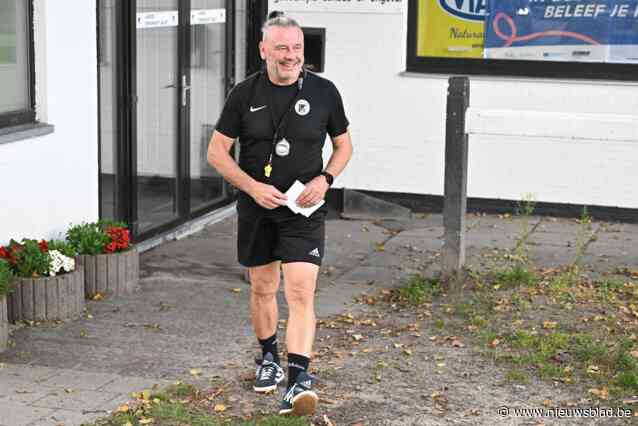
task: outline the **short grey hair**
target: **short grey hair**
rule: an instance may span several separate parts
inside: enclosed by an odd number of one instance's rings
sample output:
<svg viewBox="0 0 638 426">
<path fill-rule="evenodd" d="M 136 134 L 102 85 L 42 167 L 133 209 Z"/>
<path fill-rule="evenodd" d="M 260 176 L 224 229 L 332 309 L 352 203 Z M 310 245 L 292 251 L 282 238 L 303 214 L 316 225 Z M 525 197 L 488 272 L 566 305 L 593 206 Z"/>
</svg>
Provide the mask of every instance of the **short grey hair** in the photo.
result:
<svg viewBox="0 0 638 426">
<path fill-rule="evenodd" d="M 290 17 L 286 16 L 281 12 L 279 14 L 274 16 L 266 21 L 262 27 L 262 40 L 264 40 L 269 29 L 274 26 L 279 27 L 295 27 L 301 29 L 299 23 L 294 19 Z M 271 13 L 272 16 L 275 13 Z"/>
</svg>

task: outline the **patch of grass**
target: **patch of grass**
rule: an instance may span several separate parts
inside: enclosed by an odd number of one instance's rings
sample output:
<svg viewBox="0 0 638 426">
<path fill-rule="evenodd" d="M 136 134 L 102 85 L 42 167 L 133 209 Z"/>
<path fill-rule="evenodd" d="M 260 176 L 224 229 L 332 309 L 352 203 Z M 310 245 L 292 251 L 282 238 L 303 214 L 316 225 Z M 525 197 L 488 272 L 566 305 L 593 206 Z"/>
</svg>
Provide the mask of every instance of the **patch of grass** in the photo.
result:
<svg viewBox="0 0 638 426">
<path fill-rule="evenodd" d="M 553 359 L 560 353 L 567 350 L 569 346 L 570 337 L 567 333 L 557 332 L 535 335 L 526 331 L 520 330 L 507 337 L 506 341 L 516 350 L 511 358 L 515 365 L 538 367 L 541 377 L 548 377 L 557 372 L 549 366 L 553 364 Z"/>
<path fill-rule="evenodd" d="M 487 319 L 480 315 L 473 315 L 468 321 L 469 325 L 471 325 L 477 327 L 483 327 L 487 325 L 488 323 Z"/>
<path fill-rule="evenodd" d="M 539 376 L 543 379 L 551 379 L 560 377 L 562 372 L 560 367 L 555 364 L 550 363 L 546 362 L 542 362 L 538 367 Z"/>
<path fill-rule="evenodd" d="M 615 293 L 624 290 L 624 284 L 622 281 L 615 279 L 607 279 L 597 283 L 597 290 L 599 298 L 601 303 L 607 303 L 611 300 L 615 299 Z"/>
<path fill-rule="evenodd" d="M 482 345 L 486 345 L 498 338 L 498 334 L 494 331 L 489 329 L 482 329 L 478 334 L 478 338 L 480 342 Z"/>
<path fill-rule="evenodd" d="M 439 318 L 434 321 L 434 326 L 439 329 L 440 329 L 444 328 L 445 324 L 444 320 Z"/>
<path fill-rule="evenodd" d="M 525 384 L 530 382 L 530 378 L 529 373 L 523 370 L 519 369 L 513 369 L 508 371 L 506 375 L 506 380 L 511 383 L 520 383 Z"/>
<path fill-rule="evenodd" d="M 493 284 L 501 289 L 511 289 L 523 286 L 530 286 L 536 283 L 538 280 L 534 273 L 528 269 L 525 265 L 517 264 L 507 268 L 495 271 L 493 278 Z"/>
<path fill-rule="evenodd" d="M 431 302 L 433 297 L 436 297 L 442 294 L 443 290 L 440 281 L 434 278 L 430 279 L 425 278 L 419 275 L 412 275 L 403 287 L 399 289 L 398 295 L 401 301 L 404 301 L 411 305 L 416 306 L 420 305 L 426 302 Z"/>
<path fill-rule="evenodd" d="M 166 391 L 166 393 L 182 398 L 193 396 L 198 392 L 192 385 L 182 383 L 178 383 L 170 386 Z M 162 397 L 161 393 L 159 396 Z"/>
<path fill-rule="evenodd" d="M 583 334 L 574 336 L 572 351 L 576 359 L 581 362 L 586 363 L 584 362 L 602 363 L 609 359 L 610 355 L 606 344 L 596 341 L 595 342 L 591 335 Z"/>
<path fill-rule="evenodd" d="M 153 406 L 149 411 L 149 416 L 164 421 L 171 421 L 180 422 L 177 424 L 186 424 L 194 426 L 218 426 L 221 422 L 211 415 L 201 412 L 184 404 L 169 402 L 161 402 L 161 403 Z"/>
<path fill-rule="evenodd" d="M 632 393 L 638 392 L 638 360 L 632 354 L 632 348 L 634 348 L 634 343 L 631 341 L 623 338 L 618 345 L 614 355 L 611 358 L 611 364 L 614 370 L 614 383 L 622 389 Z"/>
</svg>

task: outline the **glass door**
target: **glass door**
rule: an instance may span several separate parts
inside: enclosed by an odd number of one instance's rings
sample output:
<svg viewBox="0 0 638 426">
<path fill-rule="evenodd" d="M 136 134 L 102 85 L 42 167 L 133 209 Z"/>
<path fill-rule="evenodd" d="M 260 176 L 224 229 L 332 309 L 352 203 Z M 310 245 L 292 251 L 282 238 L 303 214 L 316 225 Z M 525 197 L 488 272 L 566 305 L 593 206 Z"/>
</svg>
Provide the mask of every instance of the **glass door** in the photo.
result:
<svg viewBox="0 0 638 426">
<path fill-rule="evenodd" d="M 207 147 L 226 95 L 234 83 L 235 2 L 224 0 L 136 0 L 129 2 L 98 0 L 100 131 L 100 217 L 125 221 L 131 225 L 134 241 L 140 241 L 162 232 L 232 201 L 233 196 L 228 186 L 207 162 Z"/>
<path fill-rule="evenodd" d="M 227 84 L 226 77 L 226 37 L 227 25 L 225 0 L 191 0 L 190 75 L 191 80 L 190 115 L 190 210 L 196 211 L 221 201 L 228 197 L 228 187 L 220 175 L 207 163 L 207 148 L 214 129 L 215 123 L 221 112 L 225 97 Z"/>
<path fill-rule="evenodd" d="M 137 0 L 136 8 L 135 67 L 135 75 L 137 99 L 136 112 L 135 187 L 137 212 L 136 231 L 141 234 L 176 220 L 180 214 L 180 167 L 179 143 L 180 139 L 180 109 L 186 106 L 186 102 L 181 102 L 183 97 L 187 96 L 187 78 L 179 59 L 180 23 L 179 0 Z"/>
</svg>

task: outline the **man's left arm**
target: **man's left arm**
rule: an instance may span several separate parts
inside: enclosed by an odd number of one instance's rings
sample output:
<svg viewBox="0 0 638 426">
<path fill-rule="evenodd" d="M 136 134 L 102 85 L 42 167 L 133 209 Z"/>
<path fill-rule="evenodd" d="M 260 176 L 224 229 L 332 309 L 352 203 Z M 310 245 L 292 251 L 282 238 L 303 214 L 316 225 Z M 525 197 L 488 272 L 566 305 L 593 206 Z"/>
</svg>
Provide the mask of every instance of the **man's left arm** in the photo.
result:
<svg viewBox="0 0 638 426">
<path fill-rule="evenodd" d="M 346 132 L 332 138 L 333 152 L 324 171 L 336 178 L 342 172 L 348 163 L 352 156 L 353 148 L 349 131 L 347 129 Z M 316 204 L 325 198 L 325 195 L 330 186 L 327 181 L 325 176 L 319 175 L 306 184 L 306 188 L 297 200 L 297 204 L 303 207 L 310 207 Z"/>
</svg>

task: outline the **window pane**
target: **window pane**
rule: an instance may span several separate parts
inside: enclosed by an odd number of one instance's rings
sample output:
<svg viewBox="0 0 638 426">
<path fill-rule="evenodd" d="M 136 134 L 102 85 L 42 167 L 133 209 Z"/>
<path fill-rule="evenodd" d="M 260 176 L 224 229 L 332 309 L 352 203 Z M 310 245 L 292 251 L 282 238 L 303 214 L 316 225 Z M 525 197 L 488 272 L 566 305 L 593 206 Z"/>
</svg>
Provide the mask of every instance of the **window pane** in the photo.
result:
<svg viewBox="0 0 638 426">
<path fill-rule="evenodd" d="M 28 58 L 28 0 L 0 0 L 0 114 L 13 111 L 21 111 L 30 109 L 28 75 L 29 75 Z"/>
</svg>

